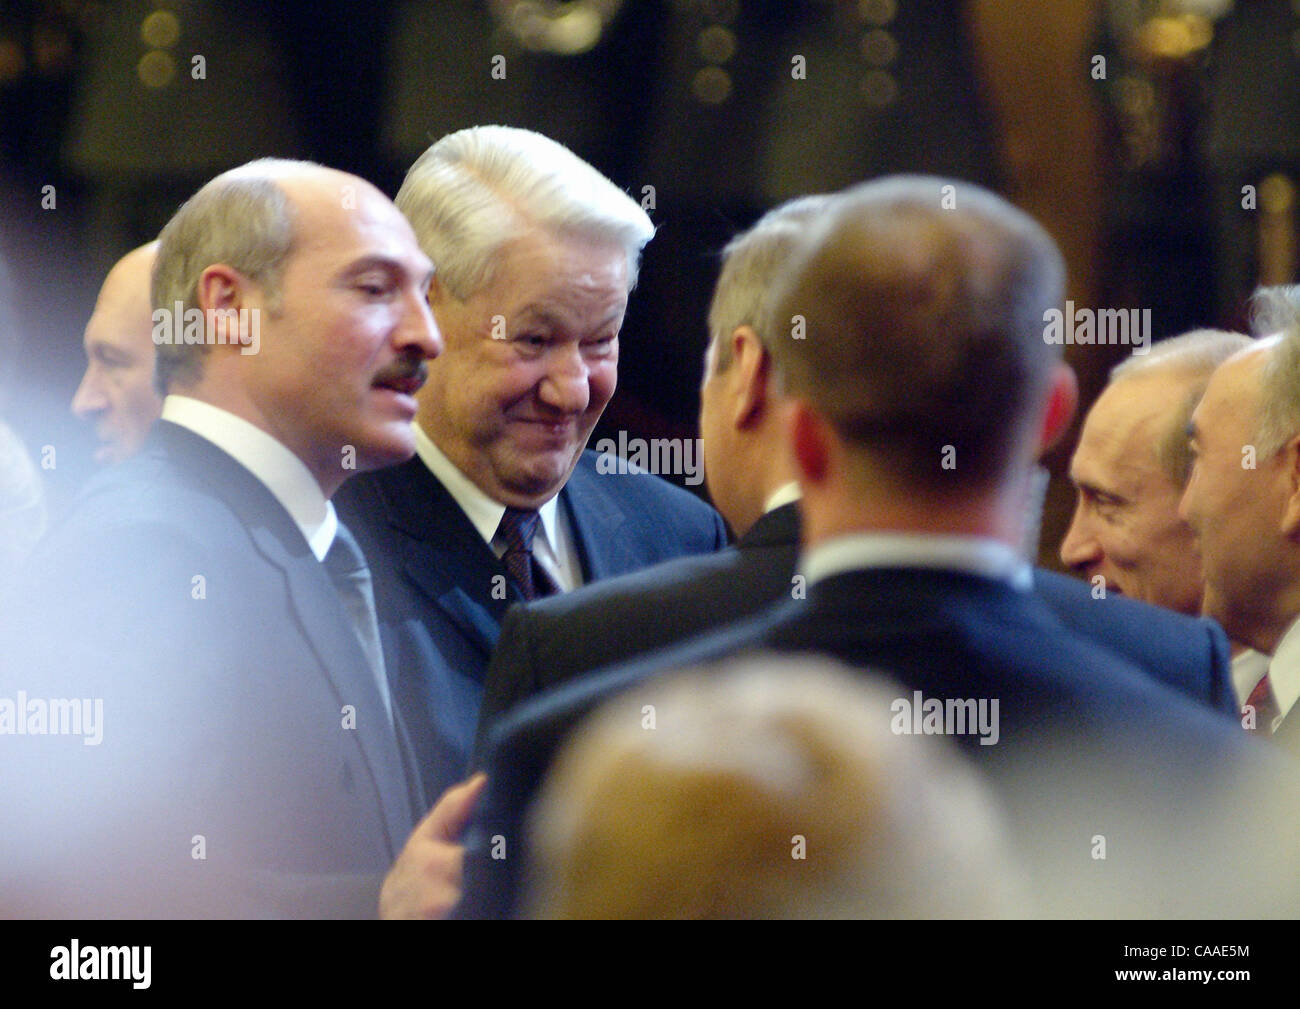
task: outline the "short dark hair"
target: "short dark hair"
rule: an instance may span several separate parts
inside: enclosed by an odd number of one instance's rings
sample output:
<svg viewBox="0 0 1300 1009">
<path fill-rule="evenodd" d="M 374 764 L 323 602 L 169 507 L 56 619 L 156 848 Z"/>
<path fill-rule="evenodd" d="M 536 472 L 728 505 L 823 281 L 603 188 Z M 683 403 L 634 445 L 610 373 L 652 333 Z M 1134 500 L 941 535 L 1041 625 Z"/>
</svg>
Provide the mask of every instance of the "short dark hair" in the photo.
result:
<svg viewBox="0 0 1300 1009">
<path fill-rule="evenodd" d="M 851 444 L 869 452 L 878 465 L 907 484 L 941 488 L 989 486 L 1004 475 L 1049 384 L 1061 350 L 1045 339 L 1047 311 L 1061 305 L 1065 269 L 1057 246 L 1039 224 L 1001 198 L 970 183 L 935 177 L 899 176 L 866 183 L 845 192 L 812 235 L 776 296 L 776 317 L 789 329 L 772 346 L 773 358 L 787 394 L 806 400 Z M 952 467 L 943 465 L 949 448 L 955 450 Z"/>
</svg>

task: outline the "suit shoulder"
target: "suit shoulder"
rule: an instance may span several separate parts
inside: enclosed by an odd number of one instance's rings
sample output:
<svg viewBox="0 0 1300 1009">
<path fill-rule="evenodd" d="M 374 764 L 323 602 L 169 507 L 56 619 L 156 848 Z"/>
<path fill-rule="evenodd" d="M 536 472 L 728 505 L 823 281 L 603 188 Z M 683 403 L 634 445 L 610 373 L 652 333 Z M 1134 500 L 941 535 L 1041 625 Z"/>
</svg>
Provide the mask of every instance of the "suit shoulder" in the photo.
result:
<svg viewBox="0 0 1300 1009">
<path fill-rule="evenodd" d="M 711 530 L 723 529 L 721 519 L 713 507 L 692 493 L 642 469 L 630 466 L 615 456 L 586 449 L 570 479 L 570 486 L 580 491 L 605 495 L 618 501 L 620 507 L 633 514 L 649 509 L 661 517 L 666 513 L 680 524 L 690 524 Z"/>
</svg>

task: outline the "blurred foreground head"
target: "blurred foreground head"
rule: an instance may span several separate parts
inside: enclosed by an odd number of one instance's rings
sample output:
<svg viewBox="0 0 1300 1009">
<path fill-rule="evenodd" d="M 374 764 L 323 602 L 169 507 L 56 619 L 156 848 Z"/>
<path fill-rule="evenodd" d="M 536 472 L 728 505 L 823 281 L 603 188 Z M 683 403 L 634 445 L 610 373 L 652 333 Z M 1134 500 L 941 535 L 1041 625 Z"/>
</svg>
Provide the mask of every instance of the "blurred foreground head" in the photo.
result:
<svg viewBox="0 0 1300 1009">
<path fill-rule="evenodd" d="M 973 772 L 937 738 L 893 734 L 890 713 L 897 689 L 821 658 L 758 655 L 717 668 L 690 671 L 617 698 L 594 715 L 566 746 L 544 786 L 530 822 L 535 857 L 528 910 L 533 916 L 572 918 L 790 918 L 992 916 L 1026 913 L 1006 864 L 992 801 Z"/>
<path fill-rule="evenodd" d="M 1075 383 L 1056 346 L 1045 340 L 1045 313 L 1059 305 L 1063 293 L 1064 263 L 1053 241 L 1037 223 L 1002 199 L 970 183 L 931 177 L 897 176 L 867 183 L 844 192 L 813 231 L 776 297 L 775 319 L 786 331 L 771 347 L 776 369 L 793 404 L 788 428 L 803 490 L 809 542 L 874 522 L 883 528 L 980 533 L 1020 543 L 1030 470 L 1041 451 L 1064 431 L 1075 407 Z"/>
</svg>

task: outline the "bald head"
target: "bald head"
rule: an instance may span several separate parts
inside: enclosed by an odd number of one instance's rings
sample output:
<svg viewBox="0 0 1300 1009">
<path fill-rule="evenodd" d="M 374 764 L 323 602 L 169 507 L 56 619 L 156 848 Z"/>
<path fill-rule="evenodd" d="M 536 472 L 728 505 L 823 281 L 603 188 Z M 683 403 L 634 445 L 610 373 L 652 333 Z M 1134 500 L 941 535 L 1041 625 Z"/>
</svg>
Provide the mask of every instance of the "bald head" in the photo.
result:
<svg viewBox="0 0 1300 1009">
<path fill-rule="evenodd" d="M 158 249 L 155 241 L 129 252 L 111 269 L 103 284 L 83 338 L 89 364 L 71 403 L 74 414 L 94 422 L 100 446 L 95 455 L 98 462 L 118 462 L 136 453 L 161 410 L 161 401 L 154 388 L 154 351 L 150 296 L 150 276 Z"/>
</svg>

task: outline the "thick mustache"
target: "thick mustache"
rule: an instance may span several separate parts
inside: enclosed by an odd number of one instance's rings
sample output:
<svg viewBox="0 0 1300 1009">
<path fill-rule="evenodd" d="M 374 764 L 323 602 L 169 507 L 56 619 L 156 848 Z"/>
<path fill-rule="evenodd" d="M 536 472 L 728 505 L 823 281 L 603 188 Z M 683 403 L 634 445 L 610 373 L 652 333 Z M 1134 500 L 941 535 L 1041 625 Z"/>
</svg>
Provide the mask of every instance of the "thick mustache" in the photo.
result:
<svg viewBox="0 0 1300 1009">
<path fill-rule="evenodd" d="M 427 363 L 422 357 L 414 356 L 399 357 L 375 374 L 373 385 L 407 385 L 413 383 L 416 390 L 427 382 L 428 372 Z"/>
</svg>

